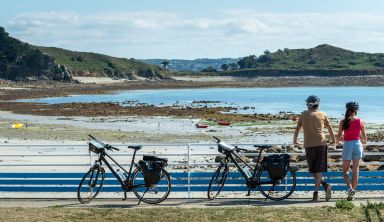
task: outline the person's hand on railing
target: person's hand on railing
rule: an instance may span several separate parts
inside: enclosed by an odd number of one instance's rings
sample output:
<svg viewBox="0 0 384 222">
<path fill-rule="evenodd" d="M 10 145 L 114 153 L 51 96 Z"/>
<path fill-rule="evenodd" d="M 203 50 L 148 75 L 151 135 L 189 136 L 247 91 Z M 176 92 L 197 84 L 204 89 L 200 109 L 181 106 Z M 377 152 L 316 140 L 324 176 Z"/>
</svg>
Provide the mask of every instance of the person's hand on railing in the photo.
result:
<svg viewBox="0 0 384 222">
<path fill-rule="evenodd" d="M 296 140 L 297 141 L 293 141 L 293 145 L 301 147 L 303 147 L 303 144 L 299 142 Z"/>
</svg>

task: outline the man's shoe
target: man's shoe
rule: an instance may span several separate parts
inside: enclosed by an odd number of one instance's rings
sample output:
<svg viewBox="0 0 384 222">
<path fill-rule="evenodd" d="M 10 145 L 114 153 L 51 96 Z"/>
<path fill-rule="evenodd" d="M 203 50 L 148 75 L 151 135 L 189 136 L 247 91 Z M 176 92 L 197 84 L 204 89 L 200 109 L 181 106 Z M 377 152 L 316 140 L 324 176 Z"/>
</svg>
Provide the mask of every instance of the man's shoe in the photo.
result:
<svg viewBox="0 0 384 222">
<path fill-rule="evenodd" d="M 349 201 L 353 201 L 354 199 L 355 191 L 354 190 L 350 190 L 349 189 L 348 194 L 347 200 Z"/>
<path fill-rule="evenodd" d="M 331 198 L 332 192 L 331 194 L 332 189 L 332 185 L 330 184 L 326 184 L 325 188 L 324 186 L 325 190 L 325 197 L 326 201 L 329 201 Z"/>
<path fill-rule="evenodd" d="M 313 198 L 312 201 L 319 201 L 319 199 L 318 192 L 314 192 L 313 194 Z"/>
</svg>

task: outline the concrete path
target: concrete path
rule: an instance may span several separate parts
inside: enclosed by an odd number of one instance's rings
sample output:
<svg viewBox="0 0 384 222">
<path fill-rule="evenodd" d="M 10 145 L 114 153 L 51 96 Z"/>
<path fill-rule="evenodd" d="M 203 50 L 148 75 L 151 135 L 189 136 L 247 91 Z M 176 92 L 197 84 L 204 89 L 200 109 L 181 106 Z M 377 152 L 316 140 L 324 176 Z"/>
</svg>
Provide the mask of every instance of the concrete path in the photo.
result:
<svg viewBox="0 0 384 222">
<path fill-rule="evenodd" d="M 104 208 L 138 208 L 161 207 L 172 207 L 193 208 L 216 207 L 253 207 L 257 206 L 264 207 L 307 207 L 330 206 L 335 206 L 336 200 L 338 199 L 333 199 L 328 202 L 322 200 L 318 202 L 313 202 L 309 199 L 290 199 L 282 201 L 265 201 L 261 199 L 253 199 L 247 200 L 249 199 L 221 199 L 210 201 L 206 199 L 168 199 L 161 203 L 162 204 L 153 205 L 142 203 L 137 206 L 138 200 L 136 199 L 130 199 L 123 201 L 120 199 L 96 199 L 88 204 L 81 204 L 75 199 L 0 199 L 0 207 L 19 207 L 34 208 L 57 207 L 80 208 L 97 207 Z M 366 204 L 367 201 L 374 202 L 384 202 L 384 196 L 374 198 L 359 198 L 354 201 L 355 206 L 360 206 L 360 204 Z"/>
</svg>

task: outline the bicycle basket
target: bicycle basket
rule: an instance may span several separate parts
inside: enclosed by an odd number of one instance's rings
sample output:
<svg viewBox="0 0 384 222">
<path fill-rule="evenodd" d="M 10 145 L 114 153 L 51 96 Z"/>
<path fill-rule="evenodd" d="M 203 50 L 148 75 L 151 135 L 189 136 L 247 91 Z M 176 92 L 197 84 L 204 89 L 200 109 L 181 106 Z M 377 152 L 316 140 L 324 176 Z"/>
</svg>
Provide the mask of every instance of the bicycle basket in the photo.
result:
<svg viewBox="0 0 384 222">
<path fill-rule="evenodd" d="M 97 154 L 101 153 L 104 147 L 104 146 L 95 140 L 91 140 L 88 142 L 89 146 L 89 151 L 92 152 L 96 153 Z"/>
<path fill-rule="evenodd" d="M 162 177 L 162 171 L 163 167 L 167 164 L 166 159 L 157 158 L 161 160 L 154 160 L 156 161 L 150 160 L 148 162 L 148 158 L 142 158 L 144 159 L 139 161 L 139 164 L 141 167 L 144 178 L 145 185 L 148 187 L 153 186 L 153 185 L 158 183 Z"/>
<path fill-rule="evenodd" d="M 275 180 L 279 180 L 283 179 L 286 175 L 288 171 L 289 166 L 289 162 L 290 156 L 287 154 L 273 154 L 275 155 L 271 155 L 264 157 L 262 163 L 264 167 L 268 172 L 270 178 L 275 181 Z"/>
</svg>

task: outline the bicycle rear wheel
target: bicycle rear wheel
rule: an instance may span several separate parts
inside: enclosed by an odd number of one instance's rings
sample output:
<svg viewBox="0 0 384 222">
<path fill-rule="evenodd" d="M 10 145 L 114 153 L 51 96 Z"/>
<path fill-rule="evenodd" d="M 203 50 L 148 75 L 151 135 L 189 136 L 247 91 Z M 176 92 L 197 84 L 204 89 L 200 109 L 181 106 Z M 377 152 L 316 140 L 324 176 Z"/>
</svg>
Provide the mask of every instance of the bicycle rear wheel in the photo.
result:
<svg viewBox="0 0 384 222">
<path fill-rule="evenodd" d="M 100 191 L 104 181 L 105 175 L 105 170 L 102 168 L 96 167 L 92 167 L 83 177 L 79 185 L 77 193 L 78 200 L 82 203 L 88 203 L 97 196 Z"/>
<path fill-rule="evenodd" d="M 289 169 L 289 170 L 284 178 L 280 180 L 274 181 L 269 177 L 268 170 L 267 172 L 263 166 L 258 172 L 257 178 L 260 184 L 259 185 L 259 190 L 263 196 L 264 196 L 269 199 L 274 200 L 283 200 L 289 197 L 294 191 L 296 187 L 296 172 L 291 169 Z"/>
<path fill-rule="evenodd" d="M 149 204 L 156 204 L 161 202 L 167 198 L 170 192 L 171 188 L 171 182 L 169 173 L 164 169 L 162 169 L 161 173 L 161 177 L 160 181 L 156 184 L 149 187 L 146 186 L 144 181 L 144 177 L 140 167 L 137 167 L 133 173 L 132 180 L 131 179 L 134 194 L 142 201 Z"/>
<path fill-rule="evenodd" d="M 227 163 L 221 163 L 213 175 L 210 182 L 207 193 L 209 201 L 214 199 L 218 196 L 222 189 L 225 183 L 229 170 Z"/>
</svg>

